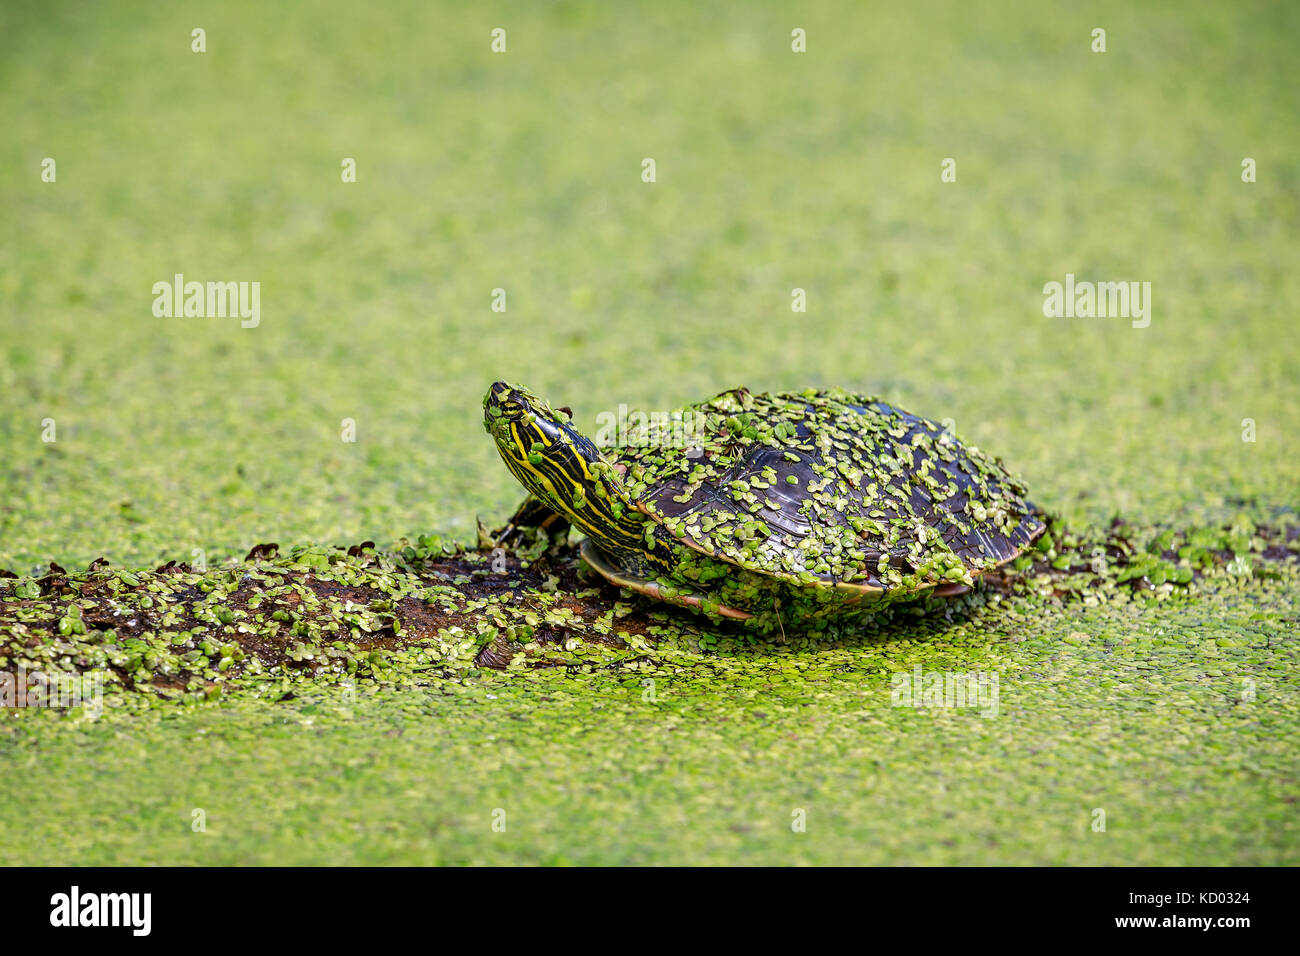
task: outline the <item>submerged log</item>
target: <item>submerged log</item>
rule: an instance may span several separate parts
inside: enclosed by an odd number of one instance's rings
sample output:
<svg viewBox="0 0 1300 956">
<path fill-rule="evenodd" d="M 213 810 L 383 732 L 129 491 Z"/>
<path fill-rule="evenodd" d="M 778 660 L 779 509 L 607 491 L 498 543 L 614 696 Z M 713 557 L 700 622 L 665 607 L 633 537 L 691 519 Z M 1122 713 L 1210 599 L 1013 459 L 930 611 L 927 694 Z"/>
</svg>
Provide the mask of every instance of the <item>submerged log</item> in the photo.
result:
<svg viewBox="0 0 1300 956">
<path fill-rule="evenodd" d="M 1296 572 L 1298 525 L 1173 531 L 1124 525 L 1077 533 L 1054 521 L 1036 551 L 983 580 L 976 592 L 954 600 L 934 600 L 889 608 L 876 618 L 811 634 L 791 630 L 778 638 L 754 636 L 738 624 L 722 623 L 612 588 L 586 568 L 573 545 L 531 541 L 510 550 L 483 545 L 473 548 L 425 537 L 384 550 L 369 542 L 345 548 L 295 548 L 283 555 L 275 544 L 256 545 L 240 563 L 201 571 L 173 561 L 152 570 L 116 569 L 100 558 L 78 573 L 51 563 L 44 574 L 22 577 L 0 571 L 0 671 L 103 672 L 107 683 L 169 696 L 209 692 L 223 685 L 307 678 L 335 682 L 369 679 L 387 683 L 460 679 L 490 669 L 623 667 L 772 640 L 794 645 L 863 639 L 925 616 L 967 617 L 1006 599 L 1050 606 L 1076 601 L 1171 599 L 1250 578 Z"/>
</svg>

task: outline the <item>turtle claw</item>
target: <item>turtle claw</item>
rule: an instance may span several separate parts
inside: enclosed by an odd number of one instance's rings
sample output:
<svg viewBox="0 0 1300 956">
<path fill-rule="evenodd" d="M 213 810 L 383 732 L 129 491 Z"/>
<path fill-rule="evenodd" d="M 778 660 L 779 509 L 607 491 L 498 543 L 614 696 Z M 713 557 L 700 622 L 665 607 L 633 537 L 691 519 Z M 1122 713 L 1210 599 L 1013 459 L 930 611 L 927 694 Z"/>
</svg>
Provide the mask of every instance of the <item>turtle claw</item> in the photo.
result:
<svg viewBox="0 0 1300 956">
<path fill-rule="evenodd" d="M 489 532 L 480 524 L 479 542 L 481 547 L 493 548 L 502 547 L 513 550 L 530 547 L 536 543 L 540 534 L 545 534 L 548 540 L 548 547 L 555 547 L 566 542 L 570 524 L 566 519 L 537 499 L 529 496 L 521 505 L 503 527 Z"/>
</svg>

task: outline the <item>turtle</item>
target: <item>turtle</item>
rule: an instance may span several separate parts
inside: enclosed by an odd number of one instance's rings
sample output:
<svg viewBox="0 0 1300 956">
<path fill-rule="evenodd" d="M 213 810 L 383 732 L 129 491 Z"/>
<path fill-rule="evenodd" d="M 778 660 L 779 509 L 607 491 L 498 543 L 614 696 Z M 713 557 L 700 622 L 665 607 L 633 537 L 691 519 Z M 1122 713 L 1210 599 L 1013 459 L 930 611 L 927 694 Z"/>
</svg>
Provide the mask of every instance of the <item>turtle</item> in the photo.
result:
<svg viewBox="0 0 1300 956">
<path fill-rule="evenodd" d="M 980 575 L 1016 559 L 1030 548 L 1047 527 L 1043 515 L 1025 498 L 1026 488 L 997 459 L 959 441 L 951 430 L 874 397 L 835 387 L 759 394 L 739 387 L 668 414 L 629 416 L 600 445 L 576 428 L 569 407 L 554 408 L 524 387 L 498 380 L 484 398 L 484 424 L 506 465 L 529 494 L 496 539 L 503 544 L 542 530 L 552 543 L 565 541 L 571 529 L 586 535 L 579 553 L 592 570 L 617 587 L 764 632 L 795 625 L 819 631 L 833 618 L 879 611 L 897 602 L 956 596 L 971 591 Z M 615 416 L 605 412 L 605 433 Z"/>
</svg>

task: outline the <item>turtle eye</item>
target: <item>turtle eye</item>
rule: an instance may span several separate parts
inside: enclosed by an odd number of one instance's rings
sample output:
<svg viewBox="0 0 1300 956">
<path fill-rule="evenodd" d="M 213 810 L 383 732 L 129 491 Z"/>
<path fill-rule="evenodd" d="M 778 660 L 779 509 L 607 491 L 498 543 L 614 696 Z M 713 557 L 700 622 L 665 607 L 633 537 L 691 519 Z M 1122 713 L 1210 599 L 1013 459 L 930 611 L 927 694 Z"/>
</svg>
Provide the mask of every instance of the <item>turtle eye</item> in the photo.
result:
<svg viewBox="0 0 1300 956">
<path fill-rule="evenodd" d="M 497 382 L 492 385 L 485 400 L 485 405 L 497 418 L 519 418 L 528 408 L 526 394 L 505 382 Z"/>
</svg>

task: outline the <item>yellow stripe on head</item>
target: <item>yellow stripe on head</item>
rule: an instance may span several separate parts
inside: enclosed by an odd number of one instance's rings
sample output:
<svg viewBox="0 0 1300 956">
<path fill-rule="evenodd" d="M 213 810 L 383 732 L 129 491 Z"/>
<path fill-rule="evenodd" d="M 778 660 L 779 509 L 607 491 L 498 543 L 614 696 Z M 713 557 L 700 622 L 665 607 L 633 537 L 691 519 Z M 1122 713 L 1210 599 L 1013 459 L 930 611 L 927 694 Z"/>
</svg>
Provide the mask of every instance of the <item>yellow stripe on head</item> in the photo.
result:
<svg viewBox="0 0 1300 956">
<path fill-rule="evenodd" d="M 607 553 L 628 566 L 651 567 L 668 574 L 675 567 L 674 545 L 662 530 L 636 511 L 620 476 L 590 440 L 572 425 L 567 410 L 556 410 L 521 387 L 498 381 L 490 388 L 484 402 L 485 428 L 492 436 L 503 460 L 522 485 L 539 501 L 568 520 Z"/>
</svg>

